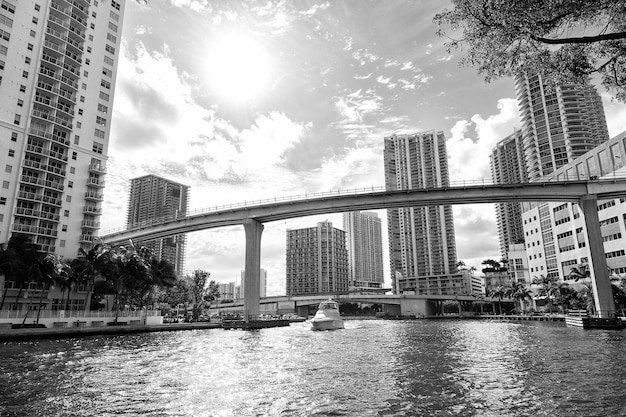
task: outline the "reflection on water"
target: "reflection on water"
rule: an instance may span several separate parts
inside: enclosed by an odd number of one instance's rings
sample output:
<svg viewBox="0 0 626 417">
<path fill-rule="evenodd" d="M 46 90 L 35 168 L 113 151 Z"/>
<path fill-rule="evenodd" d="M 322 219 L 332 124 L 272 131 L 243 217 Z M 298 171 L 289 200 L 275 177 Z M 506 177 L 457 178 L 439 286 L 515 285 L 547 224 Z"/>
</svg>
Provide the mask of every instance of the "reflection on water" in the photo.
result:
<svg viewBox="0 0 626 417">
<path fill-rule="evenodd" d="M 626 380 L 626 342 L 623 332 L 587 331 L 551 323 L 500 323 L 473 321 L 346 321 L 346 329 L 329 332 L 312 332 L 308 323 L 293 324 L 289 327 L 251 331 L 204 330 L 12 343 L 0 345 L 0 416 L 263 416 L 392 415 L 397 416 L 433 415 L 494 416 L 550 415 L 611 416 L 626 415 L 624 384 Z"/>
</svg>

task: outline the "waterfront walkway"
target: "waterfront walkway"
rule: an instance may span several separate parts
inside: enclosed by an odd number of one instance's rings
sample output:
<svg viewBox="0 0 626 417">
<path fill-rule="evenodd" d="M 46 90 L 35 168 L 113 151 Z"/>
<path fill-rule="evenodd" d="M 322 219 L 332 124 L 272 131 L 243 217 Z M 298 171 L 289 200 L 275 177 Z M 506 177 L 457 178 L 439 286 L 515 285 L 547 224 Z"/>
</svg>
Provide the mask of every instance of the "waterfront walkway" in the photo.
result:
<svg viewBox="0 0 626 417">
<path fill-rule="evenodd" d="M 38 328 L 8 329 L 4 328 L 0 329 L 0 341 L 14 341 L 36 339 L 42 339 L 72 337 L 79 337 L 95 335 L 108 335 L 153 332 L 189 330 L 197 330 L 221 328 L 221 323 L 203 322 L 195 322 L 193 323 L 177 323 L 154 325 L 129 325 L 107 326 L 85 327 L 59 328 Z"/>
</svg>

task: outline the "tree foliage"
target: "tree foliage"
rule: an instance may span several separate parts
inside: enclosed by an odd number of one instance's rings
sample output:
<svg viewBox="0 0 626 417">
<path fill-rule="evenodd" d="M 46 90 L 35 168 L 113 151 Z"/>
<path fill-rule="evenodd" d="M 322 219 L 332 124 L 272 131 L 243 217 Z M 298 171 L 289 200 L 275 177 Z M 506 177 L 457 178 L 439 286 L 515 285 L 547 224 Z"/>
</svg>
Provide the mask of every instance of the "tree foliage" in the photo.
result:
<svg viewBox="0 0 626 417">
<path fill-rule="evenodd" d="M 626 0 L 453 0 L 454 7 L 437 14 L 434 19 L 439 28 L 437 33 L 450 39 L 446 44 L 449 53 L 467 46 L 467 55 L 461 59 L 460 64 L 475 67 L 487 82 L 506 76 L 520 76 L 526 73 L 540 73 L 548 85 L 585 82 L 592 74 L 599 74 L 602 83 L 619 101 L 626 101 Z M 450 37 L 460 35 L 459 39 Z"/>
</svg>

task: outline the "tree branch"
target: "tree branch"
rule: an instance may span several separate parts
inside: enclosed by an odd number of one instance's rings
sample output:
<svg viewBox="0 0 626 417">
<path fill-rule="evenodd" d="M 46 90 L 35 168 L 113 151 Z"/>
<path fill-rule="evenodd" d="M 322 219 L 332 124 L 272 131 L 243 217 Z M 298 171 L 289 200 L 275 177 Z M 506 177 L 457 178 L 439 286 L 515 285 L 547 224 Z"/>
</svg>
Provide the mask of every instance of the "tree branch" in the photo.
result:
<svg viewBox="0 0 626 417">
<path fill-rule="evenodd" d="M 626 32 L 617 32 L 615 33 L 603 34 L 594 36 L 576 37 L 571 38 L 555 39 L 545 38 L 532 35 L 531 36 L 532 39 L 539 42 L 549 44 L 581 44 L 594 43 L 600 41 L 609 40 L 613 40 L 626 39 Z"/>
</svg>

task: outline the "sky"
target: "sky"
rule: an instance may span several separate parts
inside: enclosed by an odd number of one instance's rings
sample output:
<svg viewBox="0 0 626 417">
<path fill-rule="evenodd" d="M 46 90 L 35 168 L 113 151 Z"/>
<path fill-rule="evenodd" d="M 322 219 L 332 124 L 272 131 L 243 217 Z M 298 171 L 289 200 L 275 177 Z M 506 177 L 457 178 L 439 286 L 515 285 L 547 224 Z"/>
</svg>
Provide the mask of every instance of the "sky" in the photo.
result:
<svg viewBox="0 0 626 417">
<path fill-rule="evenodd" d="M 395 0 L 273 1 L 150 0 L 147 5 L 127 0 L 113 109 L 101 234 L 125 226 L 130 179 L 151 173 L 190 186 L 190 211 L 213 206 L 338 189 L 350 189 L 384 185 L 383 160 L 383 138 L 390 135 L 423 131 L 443 131 L 446 136 L 451 182 L 490 178 L 489 156 L 495 144 L 520 127 L 513 80 L 505 79 L 486 84 L 474 68 L 458 66 L 462 51 L 448 53 L 431 19 L 449 3 L 440 1 Z M 186 270 L 204 269 L 218 282 L 238 281 L 244 265 L 245 244 L 242 226 L 188 233 Z M 458 259 L 481 270 L 481 260 L 501 258 L 493 204 L 453 206 Z M 264 224 L 260 266 L 268 271 L 267 295 L 285 294 L 285 252 L 286 230 L 314 226 L 321 220 L 332 220 L 334 227 L 343 228 L 340 213 Z M 626 105 L 611 100 L 610 94 L 600 87 L 611 138 L 626 129 Z M 386 285 L 390 285 L 386 230 L 386 211 L 379 211 L 383 224 Z"/>
</svg>

